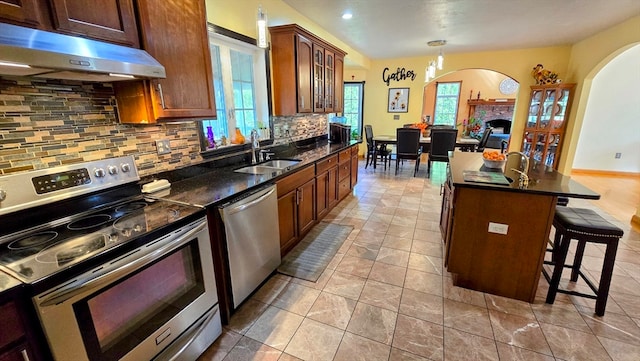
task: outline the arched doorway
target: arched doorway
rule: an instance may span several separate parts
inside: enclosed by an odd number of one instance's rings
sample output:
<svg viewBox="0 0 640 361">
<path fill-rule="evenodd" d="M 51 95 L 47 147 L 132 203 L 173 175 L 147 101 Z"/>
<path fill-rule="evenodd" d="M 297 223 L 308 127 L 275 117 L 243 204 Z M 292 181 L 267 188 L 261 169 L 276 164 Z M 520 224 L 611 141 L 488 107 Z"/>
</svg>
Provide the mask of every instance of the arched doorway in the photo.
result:
<svg viewBox="0 0 640 361">
<path fill-rule="evenodd" d="M 461 134 L 479 137 L 489 121 L 496 121 L 499 126 L 494 126 L 494 135 L 490 141 L 489 147 L 499 148 L 503 140 L 509 141 L 511 128 L 510 124 L 514 119 L 515 107 L 519 84 L 509 76 L 492 70 L 482 69 L 463 69 L 440 76 L 423 87 L 423 99 L 422 118 L 438 123 L 438 113 L 442 108 L 437 104 L 440 98 L 439 85 L 455 83 L 460 83 L 459 96 L 456 112 L 455 122 Z M 475 119 L 481 126 L 480 131 L 469 134 L 467 126 L 470 122 L 471 118 Z"/>
</svg>

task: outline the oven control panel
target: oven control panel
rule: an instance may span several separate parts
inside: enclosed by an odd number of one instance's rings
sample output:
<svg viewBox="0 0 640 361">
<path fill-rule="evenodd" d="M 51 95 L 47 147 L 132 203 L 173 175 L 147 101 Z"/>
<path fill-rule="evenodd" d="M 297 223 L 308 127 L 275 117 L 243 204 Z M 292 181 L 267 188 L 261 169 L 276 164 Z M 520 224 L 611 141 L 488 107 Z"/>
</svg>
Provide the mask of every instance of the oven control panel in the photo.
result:
<svg viewBox="0 0 640 361">
<path fill-rule="evenodd" d="M 86 168 L 79 169 L 42 176 L 32 178 L 32 183 L 37 194 L 42 194 L 55 191 L 91 183 L 91 179 Z"/>
<path fill-rule="evenodd" d="M 139 177 L 133 156 L 118 157 L 65 165 L 4 176 L 0 176 L 0 215 L 41 205 L 80 195 L 110 188 L 116 186 L 138 181 Z M 26 188 L 25 185 L 32 185 Z"/>
</svg>

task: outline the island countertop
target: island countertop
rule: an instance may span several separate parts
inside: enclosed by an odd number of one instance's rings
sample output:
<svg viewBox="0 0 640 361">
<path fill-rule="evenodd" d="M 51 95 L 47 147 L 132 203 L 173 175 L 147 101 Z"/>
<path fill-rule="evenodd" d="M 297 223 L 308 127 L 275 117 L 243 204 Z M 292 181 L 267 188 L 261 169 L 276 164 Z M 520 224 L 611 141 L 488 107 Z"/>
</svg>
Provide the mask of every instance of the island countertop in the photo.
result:
<svg viewBox="0 0 640 361">
<path fill-rule="evenodd" d="M 529 169 L 527 173 L 529 177 L 529 186 L 521 190 L 516 179 L 508 185 L 502 185 L 485 183 L 469 182 L 464 180 L 463 174 L 464 170 L 495 172 L 503 173 L 501 169 L 497 169 L 485 168 L 482 159 L 482 153 L 464 152 L 452 152 L 450 156 L 450 176 L 454 186 L 458 187 L 483 188 L 494 190 L 502 190 L 512 192 L 518 192 L 575 198 L 594 199 L 599 199 L 600 195 L 591 190 L 567 176 L 548 167 L 542 167 L 538 164 L 530 164 Z"/>
</svg>

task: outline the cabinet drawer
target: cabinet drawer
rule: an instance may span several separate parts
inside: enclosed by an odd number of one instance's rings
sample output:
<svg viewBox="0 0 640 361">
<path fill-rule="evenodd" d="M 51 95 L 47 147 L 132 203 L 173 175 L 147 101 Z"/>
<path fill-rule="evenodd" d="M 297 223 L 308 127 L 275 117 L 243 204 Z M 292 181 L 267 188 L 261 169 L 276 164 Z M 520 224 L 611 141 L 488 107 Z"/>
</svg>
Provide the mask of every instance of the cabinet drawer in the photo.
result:
<svg viewBox="0 0 640 361">
<path fill-rule="evenodd" d="M 338 187 L 339 187 L 338 191 L 338 195 L 339 199 L 342 199 L 350 193 L 351 189 L 350 182 L 350 178 L 347 178 L 340 181 Z"/>
<path fill-rule="evenodd" d="M 359 150 L 359 149 L 358 145 L 355 145 L 351 147 L 351 154 L 353 155 L 357 155 Z"/>
<path fill-rule="evenodd" d="M 334 155 L 316 163 L 316 174 L 320 174 L 325 172 L 326 171 L 330 168 L 337 165 L 338 163 L 338 155 Z"/>
<path fill-rule="evenodd" d="M 25 333 L 15 302 L 10 301 L 0 306 L 0 325 L 3 325 L 0 328 L 0 348 L 1 348 L 21 338 Z"/>
<path fill-rule="evenodd" d="M 350 161 L 346 161 L 348 162 L 341 162 L 339 166 L 339 174 L 338 178 L 340 182 L 341 181 L 346 178 L 349 178 L 351 173 L 350 168 Z"/>
<path fill-rule="evenodd" d="M 276 182 L 277 188 L 278 198 L 286 194 L 307 182 L 315 177 L 315 167 L 311 165 L 292 174 Z"/>
<path fill-rule="evenodd" d="M 339 163 L 344 163 L 342 162 L 348 161 L 351 156 L 351 148 L 340 151 L 339 156 Z"/>
</svg>

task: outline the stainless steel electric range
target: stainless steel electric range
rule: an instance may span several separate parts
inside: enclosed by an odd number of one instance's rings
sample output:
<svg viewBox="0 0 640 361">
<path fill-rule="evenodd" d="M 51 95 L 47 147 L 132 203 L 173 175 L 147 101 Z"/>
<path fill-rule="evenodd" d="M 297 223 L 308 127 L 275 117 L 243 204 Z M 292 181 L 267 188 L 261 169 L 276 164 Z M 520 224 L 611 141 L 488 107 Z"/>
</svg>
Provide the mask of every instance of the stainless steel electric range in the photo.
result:
<svg viewBox="0 0 640 361">
<path fill-rule="evenodd" d="M 140 190 L 139 177 L 133 157 L 127 156 L 22 173 L 0 177 L 0 268 L 19 279 L 31 289 L 35 309 L 39 317 L 53 357 L 57 360 L 100 360 L 193 359 L 215 340 L 221 331 L 209 236 L 204 210 L 198 207 L 146 197 Z"/>
</svg>

